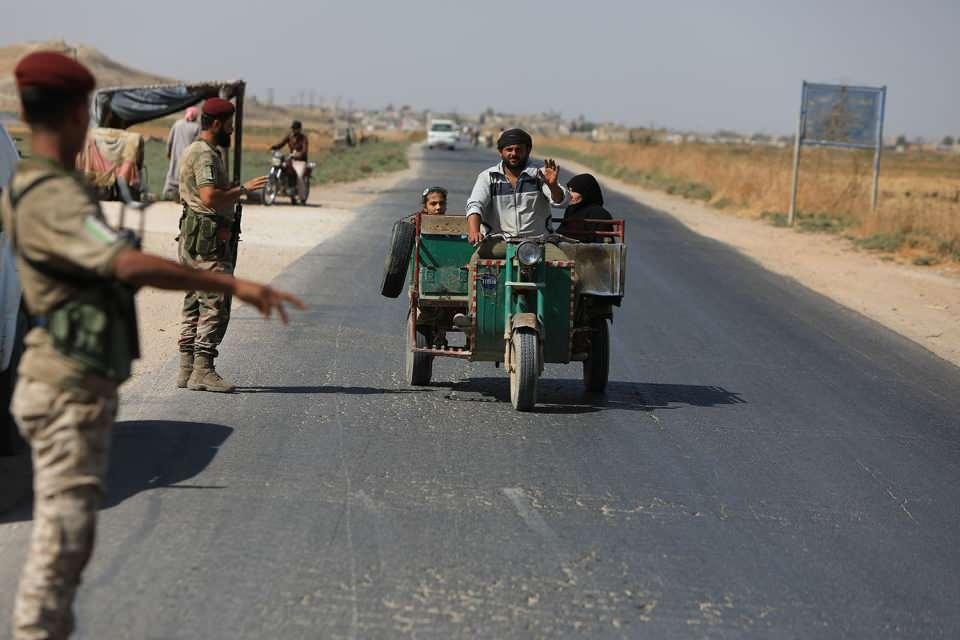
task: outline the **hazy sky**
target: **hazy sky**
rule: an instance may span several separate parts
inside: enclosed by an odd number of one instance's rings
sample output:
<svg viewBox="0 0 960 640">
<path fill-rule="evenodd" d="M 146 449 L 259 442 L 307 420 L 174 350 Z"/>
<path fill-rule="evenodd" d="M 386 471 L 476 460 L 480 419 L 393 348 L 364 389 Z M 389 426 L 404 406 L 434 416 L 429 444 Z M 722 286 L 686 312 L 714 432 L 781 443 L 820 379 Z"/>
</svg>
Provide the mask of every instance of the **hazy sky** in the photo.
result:
<svg viewBox="0 0 960 640">
<path fill-rule="evenodd" d="M 148 71 L 189 80 L 243 77 L 258 96 L 273 88 L 278 101 L 311 90 L 328 99 L 338 96 L 362 106 L 382 106 L 389 102 L 446 110 L 476 111 L 489 106 L 508 111 L 558 110 L 570 118 L 582 113 L 593 119 L 706 130 L 724 127 L 780 133 L 794 131 L 802 80 L 888 86 L 886 133 L 928 136 L 960 135 L 960 0 L 811 0 L 787 3 L 780 0 L 540 1 L 426 1 L 390 2 L 302 0 L 220 2 L 209 0 L 135 2 L 107 0 L 8 1 L 0 11 L 0 44 L 55 38 L 95 46 L 116 59 Z"/>
</svg>

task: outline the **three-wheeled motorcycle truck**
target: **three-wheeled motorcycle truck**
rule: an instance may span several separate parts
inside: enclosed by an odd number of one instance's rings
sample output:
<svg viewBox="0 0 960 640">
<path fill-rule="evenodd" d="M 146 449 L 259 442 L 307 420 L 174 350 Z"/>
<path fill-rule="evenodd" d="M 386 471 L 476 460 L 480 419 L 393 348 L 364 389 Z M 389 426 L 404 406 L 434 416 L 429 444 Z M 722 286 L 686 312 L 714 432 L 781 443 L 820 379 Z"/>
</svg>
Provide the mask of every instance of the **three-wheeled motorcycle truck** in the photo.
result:
<svg viewBox="0 0 960 640">
<path fill-rule="evenodd" d="M 388 297 L 399 297 L 408 273 L 410 277 L 405 378 L 410 385 L 429 385 L 434 357 L 447 357 L 503 363 L 509 375 L 511 401 L 516 410 L 530 411 L 536 403 L 538 379 L 547 363 L 582 362 L 584 384 L 589 392 L 603 392 L 607 383 L 610 352 L 609 327 L 615 306 L 619 306 L 623 298 L 626 251 L 623 220 L 586 220 L 563 236 L 551 233 L 536 237 L 514 238 L 502 234 L 488 235 L 477 249 L 467 241 L 465 216 L 417 214 L 412 221 L 399 221 L 394 227 L 381 292 Z M 450 337 L 463 333 L 462 346 L 451 346 Z"/>
</svg>

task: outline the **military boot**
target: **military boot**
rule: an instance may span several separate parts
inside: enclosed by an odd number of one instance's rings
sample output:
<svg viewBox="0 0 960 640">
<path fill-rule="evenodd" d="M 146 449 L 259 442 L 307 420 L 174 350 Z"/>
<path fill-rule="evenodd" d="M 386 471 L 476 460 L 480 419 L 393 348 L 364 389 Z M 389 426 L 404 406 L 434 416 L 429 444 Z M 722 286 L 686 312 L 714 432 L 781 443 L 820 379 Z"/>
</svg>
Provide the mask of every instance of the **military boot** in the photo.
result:
<svg viewBox="0 0 960 640">
<path fill-rule="evenodd" d="M 187 387 L 192 390 L 228 393 L 235 391 L 235 387 L 224 380 L 216 371 L 214 367 L 214 361 L 212 357 L 207 355 L 197 355 L 195 358 L 191 375 L 187 383 Z"/>
<path fill-rule="evenodd" d="M 194 368 L 194 353 L 180 352 L 180 362 L 176 385 L 179 388 L 186 388 Z"/>
</svg>

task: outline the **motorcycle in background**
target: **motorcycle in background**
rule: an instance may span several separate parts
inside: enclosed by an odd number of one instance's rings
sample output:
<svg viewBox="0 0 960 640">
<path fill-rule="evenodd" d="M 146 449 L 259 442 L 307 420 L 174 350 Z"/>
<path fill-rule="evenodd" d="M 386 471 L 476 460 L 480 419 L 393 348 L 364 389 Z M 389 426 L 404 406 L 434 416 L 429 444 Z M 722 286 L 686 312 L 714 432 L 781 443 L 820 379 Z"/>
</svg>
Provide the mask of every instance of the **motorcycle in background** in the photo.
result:
<svg viewBox="0 0 960 640">
<path fill-rule="evenodd" d="M 270 171 L 268 175 L 268 182 L 264 187 L 262 196 L 263 204 L 268 206 L 274 204 L 277 197 L 281 195 L 290 197 L 292 204 L 306 204 L 309 197 L 310 188 L 312 177 L 312 169 L 316 166 L 316 162 L 308 162 L 304 176 L 305 196 L 302 202 L 299 202 L 297 186 L 297 175 L 292 165 L 291 156 L 280 151 L 273 151 Z"/>
</svg>

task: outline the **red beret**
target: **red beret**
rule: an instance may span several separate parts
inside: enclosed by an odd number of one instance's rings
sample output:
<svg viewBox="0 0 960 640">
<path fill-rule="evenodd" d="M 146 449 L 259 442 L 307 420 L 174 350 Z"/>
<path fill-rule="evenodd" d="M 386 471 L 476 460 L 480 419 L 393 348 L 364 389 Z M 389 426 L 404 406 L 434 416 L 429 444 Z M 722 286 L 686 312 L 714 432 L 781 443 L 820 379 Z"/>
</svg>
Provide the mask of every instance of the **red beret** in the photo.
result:
<svg viewBox="0 0 960 640">
<path fill-rule="evenodd" d="M 54 89 L 69 93 L 83 94 L 91 92 L 95 86 L 95 79 L 86 67 L 73 59 L 59 53 L 44 51 L 29 54 L 20 60 L 13 71 L 19 89 L 30 86 Z"/>
<path fill-rule="evenodd" d="M 235 113 L 235 108 L 233 104 L 227 100 L 215 97 L 205 100 L 202 107 L 203 114 L 216 118 L 222 118 L 231 116 Z"/>
</svg>

